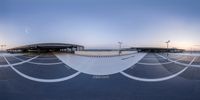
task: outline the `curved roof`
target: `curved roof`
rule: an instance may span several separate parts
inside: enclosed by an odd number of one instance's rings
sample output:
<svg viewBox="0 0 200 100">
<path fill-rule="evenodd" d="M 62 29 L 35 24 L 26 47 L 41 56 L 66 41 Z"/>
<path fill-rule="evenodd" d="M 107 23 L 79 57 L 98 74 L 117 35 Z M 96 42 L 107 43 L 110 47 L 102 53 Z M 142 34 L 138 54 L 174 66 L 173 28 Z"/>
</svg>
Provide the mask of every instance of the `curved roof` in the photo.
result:
<svg viewBox="0 0 200 100">
<path fill-rule="evenodd" d="M 59 43 L 39 43 L 37 44 L 33 44 L 21 46 L 13 48 L 8 49 L 8 50 L 19 49 L 29 49 L 44 48 L 60 48 L 75 47 L 84 47 L 81 45 L 73 44 Z"/>
</svg>

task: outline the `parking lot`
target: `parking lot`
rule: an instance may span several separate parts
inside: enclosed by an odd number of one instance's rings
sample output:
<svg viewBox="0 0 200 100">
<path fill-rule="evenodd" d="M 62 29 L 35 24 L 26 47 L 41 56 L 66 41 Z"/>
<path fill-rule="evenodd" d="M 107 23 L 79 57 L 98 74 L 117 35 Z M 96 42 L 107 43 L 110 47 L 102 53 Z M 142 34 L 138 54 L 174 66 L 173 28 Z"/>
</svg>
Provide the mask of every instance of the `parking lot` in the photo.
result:
<svg viewBox="0 0 200 100">
<path fill-rule="evenodd" d="M 80 58 L 81 60 L 76 61 L 89 61 L 84 64 L 83 63 L 79 66 L 89 70 L 79 70 L 71 63 L 63 62 L 61 58 L 60 60 L 57 55 L 53 54 L 43 54 L 37 55 L 33 54 L 17 55 L 1 55 L 0 60 L 0 99 L 3 100 L 103 100 L 128 100 L 132 99 L 137 100 L 179 100 L 177 99 L 186 100 L 200 100 L 199 92 L 200 94 L 200 57 L 197 55 L 173 54 L 172 53 L 167 56 L 167 54 L 160 54 L 148 53 L 134 64 L 130 67 L 131 59 L 133 63 L 135 60 L 136 54 L 133 54 L 116 57 L 85 57 L 84 59 L 76 55 L 76 59 Z M 97 75 L 100 73 L 93 73 L 97 70 L 91 70 L 92 67 L 88 67 L 85 65 L 93 65 L 102 64 L 98 68 L 102 66 L 103 70 L 112 70 L 115 66 L 110 66 L 113 68 L 109 69 L 106 65 L 110 65 L 110 63 L 116 63 L 116 68 L 120 68 L 120 71 L 109 73 L 110 71 L 101 75 Z M 129 66 L 122 70 L 121 71 L 122 67 L 118 67 L 118 65 Z M 122 62 L 121 65 L 115 61 L 119 61 L 118 60 Z M 126 62 L 130 62 L 126 65 L 125 61 Z M 73 61 L 77 64 L 79 62 Z M 67 61 L 72 61 L 67 59 Z"/>
</svg>

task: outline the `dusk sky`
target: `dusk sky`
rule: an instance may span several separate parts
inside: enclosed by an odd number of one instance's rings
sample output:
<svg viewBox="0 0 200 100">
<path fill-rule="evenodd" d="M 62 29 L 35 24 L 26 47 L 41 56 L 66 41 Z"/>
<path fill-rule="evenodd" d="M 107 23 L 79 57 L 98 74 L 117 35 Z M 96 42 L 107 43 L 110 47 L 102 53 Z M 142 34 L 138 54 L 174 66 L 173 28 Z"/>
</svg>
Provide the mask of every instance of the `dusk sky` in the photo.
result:
<svg viewBox="0 0 200 100">
<path fill-rule="evenodd" d="M 83 45 L 87 48 L 118 48 L 117 42 L 119 41 L 123 42 L 123 47 L 136 47 L 141 46 L 166 47 L 165 43 L 167 40 L 171 40 L 170 47 L 174 47 L 186 49 L 194 48 L 195 49 L 199 49 L 198 45 L 200 45 L 200 0 L 0 0 L 0 45 L 4 44 L 8 45 L 7 48 L 28 44 L 47 42 L 53 42 L 70 43 Z"/>
</svg>

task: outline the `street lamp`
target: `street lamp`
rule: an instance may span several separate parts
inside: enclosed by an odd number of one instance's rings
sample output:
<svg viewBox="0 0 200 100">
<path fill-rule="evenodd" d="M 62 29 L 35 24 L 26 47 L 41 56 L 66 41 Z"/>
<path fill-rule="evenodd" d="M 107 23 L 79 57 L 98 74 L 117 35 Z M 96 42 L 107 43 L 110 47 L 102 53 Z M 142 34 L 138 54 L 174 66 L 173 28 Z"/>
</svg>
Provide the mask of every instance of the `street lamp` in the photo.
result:
<svg viewBox="0 0 200 100">
<path fill-rule="evenodd" d="M 118 42 L 119 46 L 119 56 L 121 53 L 122 42 Z"/>
<path fill-rule="evenodd" d="M 168 42 L 164 42 L 167 44 L 167 55 L 168 57 L 169 47 L 170 40 L 166 41 Z"/>
</svg>

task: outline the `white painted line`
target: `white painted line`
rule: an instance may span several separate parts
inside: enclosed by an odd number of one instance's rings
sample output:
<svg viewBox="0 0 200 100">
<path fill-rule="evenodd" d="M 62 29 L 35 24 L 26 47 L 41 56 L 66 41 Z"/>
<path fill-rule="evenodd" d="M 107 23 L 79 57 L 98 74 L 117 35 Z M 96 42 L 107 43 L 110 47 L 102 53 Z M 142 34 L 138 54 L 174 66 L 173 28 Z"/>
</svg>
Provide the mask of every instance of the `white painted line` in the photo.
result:
<svg viewBox="0 0 200 100">
<path fill-rule="evenodd" d="M 11 68 L 19 75 L 23 77 L 32 81 L 40 82 L 47 83 L 52 83 L 65 81 L 73 78 L 79 75 L 80 73 L 81 72 L 77 72 L 69 76 L 61 78 L 55 79 L 42 79 L 29 76 L 23 73 L 22 73 L 15 68 L 14 68 L 12 64 L 10 64 L 10 62 L 5 58 L 7 57 L 3 56 L 6 61 Z"/>
<path fill-rule="evenodd" d="M 196 56 L 196 57 L 200 56 L 200 53 L 175 53 L 175 55 L 179 55 L 188 56 Z"/>
<path fill-rule="evenodd" d="M 39 57 L 39 58 L 36 59 L 48 60 L 54 60 L 59 59 L 55 57 L 55 58 L 50 57 L 52 58 L 43 58 Z"/>
<path fill-rule="evenodd" d="M 191 67 L 198 68 L 200 68 L 200 65 L 191 65 Z"/>
<path fill-rule="evenodd" d="M 136 64 L 145 65 L 150 66 L 148 65 L 153 66 L 161 65 L 170 64 L 181 60 L 185 57 L 183 57 L 177 60 L 173 61 L 172 61 L 161 63 L 143 63 L 139 62 Z"/>
<path fill-rule="evenodd" d="M 85 57 L 91 57 L 98 58 L 102 58 L 113 57 L 117 57 L 126 56 L 138 53 L 136 52 L 133 53 L 125 54 L 118 55 L 120 54 L 108 55 L 91 55 L 77 54 L 73 54 L 73 55 Z"/>
<path fill-rule="evenodd" d="M 168 60 L 180 65 L 186 66 L 187 64 L 175 61 L 174 61 L 170 59 L 168 59 Z M 200 65 L 189 65 L 192 67 L 200 68 Z M 159 56 L 165 58 L 163 59 L 167 59 L 167 58 L 161 55 L 157 54 Z"/>
<path fill-rule="evenodd" d="M 124 60 L 121 59 L 125 57 L 124 56 L 120 56 L 108 58 L 104 58 L 86 57 L 74 55 L 64 54 L 56 54 L 57 58 L 58 58 L 64 63 L 69 66 L 73 69 L 81 72 L 86 74 L 93 75 L 110 75 L 118 73 L 127 69 L 134 65 L 143 58 L 146 54 L 147 53 L 136 53 L 138 54 L 133 54 L 132 56 L 134 55 L 135 56 L 128 59 Z M 128 57 L 131 55 L 127 56 Z"/>
<path fill-rule="evenodd" d="M 28 62 L 32 60 L 37 58 L 38 56 L 31 58 L 27 60 L 24 60 L 24 61 L 12 64 L 11 65 L 15 66 L 23 64 Z M 2 67 L 10 67 L 10 65 L 8 64 L 6 65 L 0 65 L 0 69 Z M 5 60 L 6 60 L 5 57 L 6 56 L 3 56 Z"/>
<path fill-rule="evenodd" d="M 192 61 L 189 63 L 191 64 L 189 64 L 183 69 L 175 74 L 165 77 L 152 79 L 144 78 L 142 78 L 130 75 L 124 72 L 120 72 L 121 74 L 131 79 L 144 82 L 158 82 L 168 80 L 176 77 L 181 74 L 189 68 L 196 58 L 195 56 Z"/>
<path fill-rule="evenodd" d="M 0 65 L 0 68 L 9 67 L 9 65 Z"/>
<path fill-rule="evenodd" d="M 52 65 L 56 65 L 65 64 L 63 62 L 51 63 L 42 63 L 30 62 L 26 62 L 28 63 L 38 65 L 43 65 L 47 66 Z"/>
<path fill-rule="evenodd" d="M 134 57 L 136 56 L 131 56 L 129 57 L 123 58 L 120 60 L 126 60 L 130 58 Z"/>
<path fill-rule="evenodd" d="M 166 59 L 172 62 L 183 66 L 187 66 L 188 64 L 183 63 L 176 61 L 174 61 L 161 55 L 157 54 L 159 56 L 163 58 L 164 59 Z M 196 57 L 195 56 L 195 58 L 196 58 Z M 190 66 L 191 66 L 191 65 L 190 64 Z"/>
<path fill-rule="evenodd" d="M 28 61 L 30 62 L 26 62 L 28 63 L 38 65 L 46 65 L 44 66 L 52 65 L 56 65 L 63 64 L 63 62 L 51 63 L 39 63 Z M 20 60 L 20 61 L 24 61 L 24 60 L 17 57 L 13 56 L 14 58 Z M 38 58 L 37 57 L 37 59 L 38 59 Z"/>
</svg>

